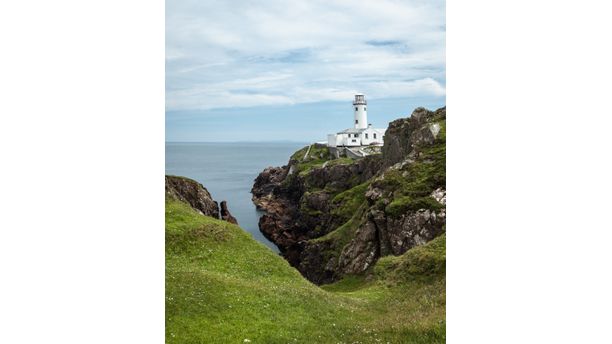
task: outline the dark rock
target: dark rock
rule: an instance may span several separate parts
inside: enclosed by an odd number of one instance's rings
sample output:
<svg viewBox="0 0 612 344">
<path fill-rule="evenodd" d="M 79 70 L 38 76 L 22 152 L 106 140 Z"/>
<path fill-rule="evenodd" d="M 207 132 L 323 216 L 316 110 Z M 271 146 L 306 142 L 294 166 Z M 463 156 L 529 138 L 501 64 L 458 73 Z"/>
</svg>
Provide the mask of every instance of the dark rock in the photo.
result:
<svg viewBox="0 0 612 344">
<path fill-rule="evenodd" d="M 435 213 L 427 208 L 405 214 L 399 219 L 394 219 L 387 216 L 382 212 L 378 212 L 362 226 L 358 229 L 357 234 L 343 250 L 339 258 L 339 265 L 338 269 L 341 274 L 354 274 L 364 272 L 380 257 L 391 254 L 399 255 L 416 246 L 422 245 L 433 239 L 444 232 L 445 220 L 445 209 Z"/>
<path fill-rule="evenodd" d="M 188 203 L 192 207 L 204 215 L 210 216 L 215 218 L 219 218 L 219 207 L 217 202 L 213 200 L 207 189 L 201 184 L 189 178 L 167 175 L 165 178 L 165 188 L 166 196 Z"/>
<path fill-rule="evenodd" d="M 345 190 L 362 183 L 373 177 L 377 173 L 379 172 L 382 165 L 382 159 L 380 155 L 371 155 L 362 159 L 356 160 L 351 164 L 338 165 L 314 169 L 304 177 L 304 182 L 309 189 L 316 188 L 329 188 L 335 190 Z"/>
<path fill-rule="evenodd" d="M 220 208 L 218 202 L 214 201 L 206 188 L 201 184 L 194 180 L 185 177 L 165 175 L 165 187 L 166 197 L 178 200 L 187 203 L 201 214 L 215 218 L 222 219 L 231 223 L 237 224 L 237 220 L 232 216 L 228 209 L 226 201 L 222 201 Z"/>
<path fill-rule="evenodd" d="M 252 189 L 252 199 L 258 209 L 265 209 L 269 208 L 268 202 L 270 201 L 274 189 L 278 187 L 288 174 L 289 170 L 287 166 L 281 167 L 268 167 L 256 177 L 254 185 Z"/>
<path fill-rule="evenodd" d="M 297 161 L 290 161 L 287 166 L 279 167 L 269 167 L 259 174 L 254 183 L 252 190 L 252 198 L 258 209 L 266 211 L 259 221 L 259 227 L 264 236 L 276 244 L 283 256 L 304 274 L 308 269 L 300 269 L 301 255 L 307 241 L 324 235 L 342 224 L 339 219 L 331 214 L 332 207 L 331 202 L 332 196 L 342 191 L 349 189 L 370 179 L 379 171 L 382 164 L 382 156 L 369 156 L 365 158 L 353 161 L 353 163 L 315 168 L 305 175 L 300 175 L 290 172 L 294 167 Z M 313 145 L 320 149 L 325 146 Z"/>
<path fill-rule="evenodd" d="M 354 274 L 363 272 L 373 264 L 380 256 L 379 245 L 377 235 L 377 229 L 374 223 L 368 221 L 366 224 L 357 230 L 355 238 L 343 249 L 338 261 L 339 269 L 342 273 L 349 273 Z"/>
<path fill-rule="evenodd" d="M 314 283 L 319 284 L 331 283 L 337 279 L 337 257 L 329 255 L 329 252 L 334 252 L 334 243 L 330 241 L 313 241 L 305 244 L 300 254 L 299 270 L 306 278 Z"/>
<path fill-rule="evenodd" d="M 236 218 L 232 216 L 232 215 L 229 211 L 227 206 L 227 202 L 225 200 L 220 203 L 220 213 L 221 219 L 234 224 L 238 224 Z"/>
<path fill-rule="evenodd" d="M 413 111 L 410 117 L 400 119 L 390 122 L 386 133 L 382 151 L 384 159 L 384 166 L 388 167 L 409 158 L 416 147 L 433 143 L 440 130 L 439 126 L 433 120 L 446 119 L 446 108 L 444 107 L 439 109 L 434 112 L 421 107 Z"/>
</svg>

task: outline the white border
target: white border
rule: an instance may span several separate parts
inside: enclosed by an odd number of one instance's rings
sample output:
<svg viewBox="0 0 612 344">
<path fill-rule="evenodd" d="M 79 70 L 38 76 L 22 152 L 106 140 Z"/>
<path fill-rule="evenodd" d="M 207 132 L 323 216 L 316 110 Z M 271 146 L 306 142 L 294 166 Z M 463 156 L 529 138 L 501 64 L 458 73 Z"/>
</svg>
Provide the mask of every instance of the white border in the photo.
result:
<svg viewBox="0 0 612 344">
<path fill-rule="evenodd" d="M 0 343 L 164 343 L 164 240 L 163 229 L 164 119 L 164 1 L 4 1 L 0 6 L 0 88 L 1 212 L 0 260 L 2 275 L 0 286 Z"/>
<path fill-rule="evenodd" d="M 1 224 L 0 342 L 15 343 L 159 343 L 163 342 L 163 207 L 164 11 L 162 1 L 91 1 L 13 1 L 0 5 L 0 70 Z M 448 181 L 448 343 L 571 343 L 610 342 L 608 324 L 612 287 L 609 274 L 611 228 L 608 217 L 611 191 L 609 83 L 611 71 L 609 6 L 604 2 L 513 1 L 507 2 L 452 0 L 447 3 Z"/>
<path fill-rule="evenodd" d="M 552 1 L 451 1 L 447 5 L 448 192 L 448 304 L 448 343 L 600 343 L 612 341 L 608 328 L 612 286 L 610 274 L 612 227 L 608 218 L 611 192 L 610 135 L 610 90 L 611 64 L 609 4 L 595 1 L 566 2 Z"/>
</svg>

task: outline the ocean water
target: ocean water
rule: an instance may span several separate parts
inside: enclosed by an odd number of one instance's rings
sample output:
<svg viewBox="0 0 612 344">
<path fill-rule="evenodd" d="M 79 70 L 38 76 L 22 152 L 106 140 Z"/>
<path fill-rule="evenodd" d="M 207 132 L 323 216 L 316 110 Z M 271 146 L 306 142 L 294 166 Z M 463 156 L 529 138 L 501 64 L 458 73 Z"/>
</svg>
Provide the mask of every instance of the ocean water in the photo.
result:
<svg viewBox="0 0 612 344">
<path fill-rule="evenodd" d="M 216 201 L 226 200 L 230 211 L 237 220 L 240 226 L 258 240 L 277 252 L 277 247 L 263 236 L 258 228 L 258 220 L 263 213 L 256 210 L 251 200 L 251 190 L 254 180 L 263 169 L 269 166 L 281 166 L 287 164 L 290 155 L 308 143 L 197 143 L 179 143 L 167 142 L 165 149 L 165 168 L 166 174 L 184 176 L 195 180 L 203 184 L 208 190 Z"/>
</svg>

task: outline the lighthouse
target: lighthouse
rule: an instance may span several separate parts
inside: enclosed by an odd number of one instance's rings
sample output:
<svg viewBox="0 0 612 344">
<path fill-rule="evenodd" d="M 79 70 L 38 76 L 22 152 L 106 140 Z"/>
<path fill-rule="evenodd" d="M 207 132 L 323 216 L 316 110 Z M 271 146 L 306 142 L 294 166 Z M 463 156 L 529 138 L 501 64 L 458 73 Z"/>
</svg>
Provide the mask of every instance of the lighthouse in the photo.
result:
<svg viewBox="0 0 612 344">
<path fill-rule="evenodd" d="M 384 143 L 384 136 L 387 129 L 378 128 L 374 128 L 368 123 L 367 114 L 367 104 L 364 94 L 356 94 L 353 103 L 354 119 L 353 128 L 349 128 L 333 134 L 328 134 L 328 147 L 356 150 L 352 156 L 357 156 L 362 157 L 370 153 L 360 150 L 360 147 L 367 146 L 382 146 Z"/>
<path fill-rule="evenodd" d="M 368 127 L 367 116 L 367 102 L 364 94 L 356 94 L 353 102 L 354 112 L 354 129 L 365 129 Z"/>
</svg>

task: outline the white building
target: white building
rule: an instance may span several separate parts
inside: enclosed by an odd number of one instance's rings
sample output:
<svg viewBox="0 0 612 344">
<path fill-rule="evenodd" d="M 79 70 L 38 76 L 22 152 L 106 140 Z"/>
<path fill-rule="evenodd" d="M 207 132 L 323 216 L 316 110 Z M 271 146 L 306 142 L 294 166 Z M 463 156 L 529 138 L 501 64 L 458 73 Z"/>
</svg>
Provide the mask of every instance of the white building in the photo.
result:
<svg viewBox="0 0 612 344">
<path fill-rule="evenodd" d="M 367 117 L 367 102 L 363 94 L 357 94 L 353 102 L 354 114 L 354 128 L 346 129 L 335 134 L 328 134 L 328 147 L 350 147 L 376 145 L 383 145 L 384 136 L 386 129 L 380 129 L 372 128 L 372 124 L 368 124 Z"/>
</svg>

